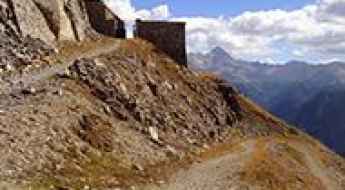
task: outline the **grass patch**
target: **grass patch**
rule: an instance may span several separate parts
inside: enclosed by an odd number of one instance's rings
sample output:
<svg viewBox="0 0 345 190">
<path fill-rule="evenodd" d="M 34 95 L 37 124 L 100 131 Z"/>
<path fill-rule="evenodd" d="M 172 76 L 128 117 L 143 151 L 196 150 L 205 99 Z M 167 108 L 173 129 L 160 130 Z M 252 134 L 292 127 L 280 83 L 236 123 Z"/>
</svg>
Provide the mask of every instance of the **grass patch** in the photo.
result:
<svg viewBox="0 0 345 190">
<path fill-rule="evenodd" d="M 296 184 L 304 185 L 297 189 L 307 190 L 320 189 L 324 188 L 318 179 L 304 167 L 306 165 L 305 161 L 303 157 L 303 153 L 299 152 L 287 144 L 281 143 L 270 145 L 272 138 L 268 139 L 262 139 L 257 142 L 255 151 L 250 161 L 246 166 L 241 174 L 241 180 L 264 189 L 287 190 L 292 189 L 296 189 Z M 273 146 L 274 146 L 278 144 L 280 148 L 272 150 Z M 297 163 L 292 165 L 291 160 L 295 160 Z"/>
<path fill-rule="evenodd" d="M 262 129 L 267 129 L 267 126 L 261 123 L 256 123 L 254 124 L 255 128 Z"/>
<path fill-rule="evenodd" d="M 119 187 L 127 187 L 132 183 L 140 181 L 137 173 L 128 166 L 124 165 L 123 162 L 115 158 L 111 155 L 103 154 L 104 155 L 89 154 L 88 157 L 89 161 L 84 161 L 77 164 L 73 160 L 69 163 L 62 169 L 55 173 L 43 177 L 39 177 L 33 181 L 36 181 L 30 186 L 34 189 L 78 189 L 82 189 L 87 186 L 94 188 Z"/>
<path fill-rule="evenodd" d="M 287 128 L 287 124 L 286 124 L 278 118 L 273 115 L 257 105 L 253 102 L 247 98 L 242 95 L 238 95 L 236 98 L 243 109 L 246 115 L 251 118 L 258 123 L 264 123 L 269 127 L 275 131 L 282 134 L 285 134 Z"/>
</svg>

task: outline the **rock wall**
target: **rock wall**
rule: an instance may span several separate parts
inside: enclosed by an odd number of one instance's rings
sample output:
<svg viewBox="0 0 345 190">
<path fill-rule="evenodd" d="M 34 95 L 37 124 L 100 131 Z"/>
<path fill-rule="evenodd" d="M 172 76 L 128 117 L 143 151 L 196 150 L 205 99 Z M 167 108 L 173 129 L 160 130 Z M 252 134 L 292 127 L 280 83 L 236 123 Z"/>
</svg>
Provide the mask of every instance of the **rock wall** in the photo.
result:
<svg viewBox="0 0 345 190">
<path fill-rule="evenodd" d="M 89 22 L 89 19 L 85 5 L 85 0 L 65 0 L 64 5 L 64 7 L 66 11 L 66 13 L 72 24 L 72 27 L 74 31 L 76 39 L 79 41 L 81 41 L 87 38 L 92 37 L 97 34 L 96 33 Z"/>
<path fill-rule="evenodd" d="M 33 11 L 31 10 L 37 11 L 34 6 L 30 8 L 28 7 L 24 7 L 18 3 L 20 1 L 14 1 L 0 0 L 0 74 L 5 71 L 11 71 L 17 67 L 29 64 L 35 60 L 40 60 L 41 58 L 51 54 L 55 51 L 53 48 L 42 41 L 44 38 L 44 40 L 52 42 L 51 40 L 54 36 L 50 32 L 48 28 L 44 27 L 45 25 L 40 26 L 41 21 L 41 17 L 36 16 L 38 20 L 34 21 L 21 23 L 21 25 L 18 24 L 18 22 L 23 22 L 23 20 L 26 20 L 25 15 L 29 16 Z M 20 16 L 17 17 L 14 10 L 16 6 L 16 10 L 23 9 Z M 29 24 L 31 24 L 36 27 L 29 27 Z M 44 35 L 38 35 L 41 31 Z M 38 39 L 31 38 L 33 37 L 38 37 Z M 32 3 L 26 4 L 32 6 Z M 29 31 L 23 30 L 27 28 Z M 32 35 L 28 35 L 30 31 Z M 0 79 L 1 82 L 1 76 Z"/>
<path fill-rule="evenodd" d="M 50 44 L 54 42 L 55 40 L 54 34 L 50 30 L 43 14 L 38 8 L 33 1 L 29 0 L 27 0 L 24 4 L 22 0 L 10 0 L 9 2 L 12 4 L 14 13 L 20 34 L 24 36 L 30 36 L 34 38 L 39 38 L 46 42 Z"/>
<path fill-rule="evenodd" d="M 58 41 L 72 41 L 76 40 L 80 41 L 93 36 L 96 35 L 90 24 L 85 5 L 84 0 L 24 0 L 0 0 L 1 28 L 7 28 L 7 33 L 9 30 L 17 35 L 23 37 L 28 36 L 34 38 L 38 38 L 47 43 L 54 45 Z M 1 30 L 5 33 L 5 29 Z"/>
<path fill-rule="evenodd" d="M 43 13 L 46 20 L 50 29 L 54 34 L 57 39 L 62 41 L 69 40 L 67 41 L 73 40 L 71 41 L 76 40 L 76 38 L 72 25 L 71 21 L 68 16 L 65 10 L 65 1 L 57 0 L 53 1 L 39 0 L 34 0 L 35 3 L 42 13 Z"/>
<path fill-rule="evenodd" d="M 18 36 L 18 30 L 15 16 L 13 12 L 13 6 L 6 1 L 8 0 L 0 0 L 0 33 L 8 35 Z"/>
</svg>

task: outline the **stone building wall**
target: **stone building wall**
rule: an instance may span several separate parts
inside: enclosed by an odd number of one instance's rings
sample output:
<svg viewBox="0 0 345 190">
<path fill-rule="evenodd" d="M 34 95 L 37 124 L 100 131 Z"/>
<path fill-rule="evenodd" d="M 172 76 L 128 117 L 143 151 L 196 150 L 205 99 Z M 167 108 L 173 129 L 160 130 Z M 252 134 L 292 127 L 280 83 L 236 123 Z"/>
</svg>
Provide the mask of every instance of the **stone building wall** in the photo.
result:
<svg viewBox="0 0 345 190">
<path fill-rule="evenodd" d="M 154 44 L 158 48 L 164 52 L 168 55 L 178 63 L 182 65 L 187 66 L 186 42 L 185 36 L 186 30 L 185 32 L 185 27 L 186 23 L 182 22 L 177 22 L 155 21 L 147 21 L 137 20 L 135 25 L 134 36 L 140 38 L 144 39 Z"/>
<path fill-rule="evenodd" d="M 109 36 L 119 38 L 124 38 L 126 37 L 126 33 L 125 26 L 124 22 L 109 9 L 104 3 L 99 0 L 85 0 L 88 14 L 90 22 L 93 28 L 99 33 Z"/>
</svg>

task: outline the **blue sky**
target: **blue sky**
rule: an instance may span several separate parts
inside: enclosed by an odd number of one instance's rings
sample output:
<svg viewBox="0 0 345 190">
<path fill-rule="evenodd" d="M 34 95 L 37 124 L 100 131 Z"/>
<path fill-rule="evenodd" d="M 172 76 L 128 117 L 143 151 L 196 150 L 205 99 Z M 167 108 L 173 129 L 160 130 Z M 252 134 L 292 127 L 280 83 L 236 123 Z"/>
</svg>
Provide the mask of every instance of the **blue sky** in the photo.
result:
<svg viewBox="0 0 345 190">
<path fill-rule="evenodd" d="M 281 9 L 288 10 L 297 9 L 302 7 L 308 4 L 312 4 L 315 0 L 132 0 L 133 4 L 138 8 L 143 9 L 147 9 L 156 6 L 160 4 L 167 4 L 170 8 L 170 10 L 174 16 L 208 16 L 215 17 L 223 15 L 224 16 L 231 16 L 238 15 L 245 11 L 257 11 L 262 10 Z"/>
</svg>

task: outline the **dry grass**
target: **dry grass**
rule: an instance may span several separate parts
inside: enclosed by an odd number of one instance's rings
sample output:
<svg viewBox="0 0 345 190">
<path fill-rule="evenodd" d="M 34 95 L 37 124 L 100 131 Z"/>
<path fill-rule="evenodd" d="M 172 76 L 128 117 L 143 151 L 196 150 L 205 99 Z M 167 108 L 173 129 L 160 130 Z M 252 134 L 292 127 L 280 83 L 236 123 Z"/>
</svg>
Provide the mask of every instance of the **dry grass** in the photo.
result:
<svg viewBox="0 0 345 190">
<path fill-rule="evenodd" d="M 120 46 L 120 49 L 118 53 L 123 57 L 135 58 L 136 60 L 140 60 L 143 65 L 147 66 L 151 64 L 151 66 L 156 67 L 157 67 L 156 70 L 158 70 L 165 74 L 164 76 L 173 79 L 177 79 L 175 78 L 181 75 L 177 73 L 181 70 L 181 67 L 165 54 L 160 50 L 156 48 L 153 44 L 144 40 L 138 39 L 128 39 L 130 40 L 123 41 Z"/>
<path fill-rule="evenodd" d="M 282 133 L 286 133 L 287 131 L 287 124 L 282 121 L 270 113 L 266 111 L 257 105 L 247 98 L 242 95 L 238 95 L 236 99 L 238 100 L 238 102 L 245 113 L 247 115 L 257 122 L 257 123 L 261 123 L 268 126 L 277 131 Z"/>
<path fill-rule="evenodd" d="M 140 176 L 129 168 L 124 166 L 121 161 L 107 154 L 102 155 L 88 154 L 89 162 L 81 162 L 77 165 L 72 163 L 66 165 L 64 168 L 50 176 L 41 177 L 35 180 L 34 179 L 35 183 L 31 185 L 34 189 L 45 189 L 48 187 L 53 187 L 57 189 L 71 188 L 76 189 L 83 189 L 85 185 L 89 184 L 93 187 L 104 188 L 109 186 L 113 187 L 122 186 L 129 186 L 129 184 L 140 181 Z M 63 176 L 63 178 L 59 178 L 59 176 Z"/>
<path fill-rule="evenodd" d="M 134 56 L 146 62 L 150 61 L 151 58 L 154 53 L 160 53 L 160 50 L 159 50 L 152 44 L 146 41 L 138 39 L 129 39 L 125 41 L 124 41 L 121 43 L 119 52 L 125 57 L 132 57 Z"/>
<path fill-rule="evenodd" d="M 77 53 L 79 54 L 83 54 L 83 52 L 87 52 L 91 49 L 96 49 L 100 47 L 107 47 L 107 45 L 116 43 L 123 40 L 121 40 L 112 38 L 103 37 L 96 40 L 91 40 L 80 42 L 60 42 L 60 44 L 58 46 L 59 52 L 58 57 L 66 58 L 69 57 L 74 57 L 73 55 Z"/>
<path fill-rule="evenodd" d="M 306 164 L 302 154 L 293 148 L 288 145 L 283 151 L 279 151 L 278 155 L 272 152 L 266 148 L 267 143 L 265 139 L 259 139 L 256 146 L 255 151 L 251 160 L 245 167 L 241 176 L 241 180 L 248 182 L 248 183 L 264 189 L 286 190 L 291 189 L 301 189 L 305 190 L 324 189 L 322 184 L 319 179 L 316 178 L 305 167 Z"/>
<path fill-rule="evenodd" d="M 220 77 L 214 73 L 210 72 L 202 71 L 204 72 L 200 72 L 198 77 L 199 77 L 200 80 L 205 81 L 210 81 L 215 82 L 217 83 L 225 81 Z"/>
<path fill-rule="evenodd" d="M 229 154 L 243 151 L 243 147 L 241 146 L 241 142 L 246 141 L 246 139 L 242 139 L 238 138 L 239 139 L 234 139 L 230 140 L 233 142 L 229 142 L 217 145 L 213 147 L 211 147 L 206 151 L 203 152 L 197 157 L 204 161 L 209 160 L 216 158 L 218 158 L 226 155 Z"/>
</svg>

